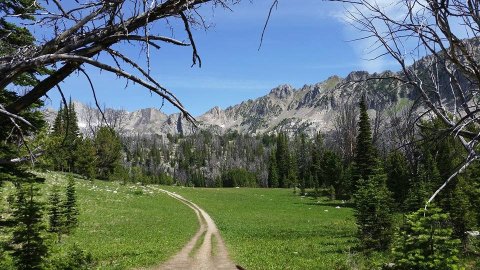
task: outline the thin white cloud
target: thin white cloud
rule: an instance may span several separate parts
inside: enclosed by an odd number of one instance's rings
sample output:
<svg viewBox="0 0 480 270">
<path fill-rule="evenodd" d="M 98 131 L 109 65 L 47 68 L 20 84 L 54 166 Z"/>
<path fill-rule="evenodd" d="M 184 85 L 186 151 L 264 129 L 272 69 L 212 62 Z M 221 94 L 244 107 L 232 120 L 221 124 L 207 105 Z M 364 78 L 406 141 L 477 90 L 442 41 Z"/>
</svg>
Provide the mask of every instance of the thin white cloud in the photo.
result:
<svg viewBox="0 0 480 270">
<path fill-rule="evenodd" d="M 382 56 L 385 52 L 384 48 L 377 43 L 377 39 L 373 37 L 366 37 L 370 34 L 357 28 L 360 27 L 356 20 L 364 15 L 368 17 L 370 14 L 369 8 L 361 5 L 353 4 L 344 5 L 343 10 L 331 12 L 330 16 L 334 18 L 338 21 L 343 24 L 343 33 L 346 39 L 351 41 L 351 45 L 358 56 L 360 60 L 357 64 L 364 70 L 371 72 L 380 72 L 387 69 L 395 69 L 399 66 L 388 56 Z M 395 20 L 400 20 L 407 12 L 407 8 L 404 1 L 378 0 L 370 0 L 365 3 L 378 8 L 386 15 Z M 388 31 L 386 25 L 380 21 L 374 21 L 375 26 L 380 33 Z M 416 12 L 421 9 L 421 5 L 417 4 L 414 8 Z M 405 54 L 408 54 L 410 48 L 404 47 Z M 405 45 L 408 46 L 407 42 Z"/>
</svg>

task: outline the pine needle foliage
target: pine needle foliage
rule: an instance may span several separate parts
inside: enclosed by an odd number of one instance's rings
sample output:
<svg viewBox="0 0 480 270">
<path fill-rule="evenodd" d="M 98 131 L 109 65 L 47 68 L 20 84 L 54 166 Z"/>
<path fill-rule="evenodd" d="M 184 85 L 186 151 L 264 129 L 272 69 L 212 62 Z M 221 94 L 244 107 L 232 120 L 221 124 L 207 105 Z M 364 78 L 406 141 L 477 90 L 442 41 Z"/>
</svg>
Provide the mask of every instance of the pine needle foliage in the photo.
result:
<svg viewBox="0 0 480 270">
<path fill-rule="evenodd" d="M 65 232 L 69 232 L 78 225 L 78 216 L 79 214 L 77 206 L 76 193 L 75 186 L 75 182 L 74 178 L 70 175 L 69 174 L 66 190 L 66 196 L 65 201 L 63 205 L 65 221 Z"/>
<path fill-rule="evenodd" d="M 58 186 L 54 186 L 49 196 L 49 207 L 48 212 L 49 228 L 48 230 L 53 233 L 60 234 L 62 230 L 63 224 L 63 220 L 62 222 L 63 215 L 61 207 L 62 202 L 61 199 Z"/>
<path fill-rule="evenodd" d="M 368 179 L 371 174 L 373 169 L 375 166 L 375 150 L 372 141 L 372 136 L 369 117 L 367 111 L 368 110 L 365 96 L 363 96 L 359 104 L 360 112 L 359 123 L 358 121 L 359 130 L 358 135 L 356 139 L 356 150 L 354 162 L 353 189 L 355 189 L 357 182 L 361 179 Z"/>
<path fill-rule="evenodd" d="M 355 202 L 355 216 L 358 230 L 357 235 L 360 241 L 360 247 L 367 252 L 375 250 L 381 251 L 389 249 L 393 233 L 392 202 L 392 194 L 386 186 L 386 182 L 387 176 L 378 168 L 376 173 L 372 175 L 366 180 L 360 180 L 357 191 L 354 196 Z"/>
<path fill-rule="evenodd" d="M 395 269 L 402 270 L 412 269 L 423 270 L 448 270 L 459 269 L 458 248 L 460 240 L 452 238 L 453 229 L 448 225 L 449 216 L 439 208 L 431 207 L 426 210 L 423 208 L 411 214 L 406 216 L 406 222 L 397 235 L 393 250 L 395 258 Z"/>
<path fill-rule="evenodd" d="M 34 269 L 43 269 L 43 261 L 48 253 L 48 249 L 41 234 L 46 230 L 42 222 L 42 206 L 35 198 L 37 191 L 37 189 L 32 182 L 28 184 L 22 185 L 18 184 L 15 205 L 15 209 L 13 215 L 16 225 L 14 229 L 10 247 L 13 250 L 12 255 L 16 268 L 21 270 Z"/>
</svg>

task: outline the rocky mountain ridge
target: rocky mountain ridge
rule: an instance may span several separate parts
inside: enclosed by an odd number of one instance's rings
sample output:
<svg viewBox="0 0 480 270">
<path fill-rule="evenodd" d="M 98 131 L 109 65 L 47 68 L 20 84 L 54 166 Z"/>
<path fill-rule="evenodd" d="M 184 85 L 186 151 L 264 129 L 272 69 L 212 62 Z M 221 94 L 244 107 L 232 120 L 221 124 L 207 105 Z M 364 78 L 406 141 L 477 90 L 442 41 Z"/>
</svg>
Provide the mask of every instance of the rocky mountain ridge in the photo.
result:
<svg viewBox="0 0 480 270">
<path fill-rule="evenodd" d="M 351 72 L 346 78 L 333 76 L 322 82 L 312 85 L 305 85 L 301 88 L 295 89 L 289 85 L 281 85 L 272 89 L 268 94 L 257 99 L 244 101 L 239 104 L 222 109 L 217 106 L 196 118 L 198 122 L 198 128 L 211 130 L 221 133 L 229 131 L 237 131 L 241 133 L 257 134 L 284 131 L 288 133 L 296 133 L 300 131 L 312 134 L 318 131 L 329 132 L 334 128 L 333 121 L 335 113 L 342 104 L 356 102 L 362 93 L 367 92 L 372 107 L 385 106 L 405 96 L 406 92 L 402 94 L 400 89 L 395 89 L 391 86 L 369 85 L 355 82 L 371 76 L 379 76 L 379 74 L 370 74 L 363 71 Z M 131 112 L 107 108 L 103 110 L 107 123 L 117 128 L 127 135 L 146 134 L 156 134 L 160 135 L 173 134 L 181 134 L 188 135 L 196 131 L 192 124 L 183 119 L 179 113 L 168 115 L 155 108 L 147 108 Z M 95 107 L 86 105 L 79 102 L 74 102 L 78 120 L 82 132 L 87 133 L 94 127 L 100 125 L 103 120 L 100 111 Z M 46 109 L 47 118 L 51 124 L 56 114 L 54 109 Z"/>
</svg>

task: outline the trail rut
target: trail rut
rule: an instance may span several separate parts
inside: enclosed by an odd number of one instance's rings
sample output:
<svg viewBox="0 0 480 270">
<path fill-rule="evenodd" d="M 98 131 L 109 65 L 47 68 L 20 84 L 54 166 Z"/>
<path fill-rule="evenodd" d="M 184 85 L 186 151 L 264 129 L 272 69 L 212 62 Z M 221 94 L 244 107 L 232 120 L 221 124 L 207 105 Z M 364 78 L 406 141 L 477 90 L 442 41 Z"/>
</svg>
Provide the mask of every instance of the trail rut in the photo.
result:
<svg viewBox="0 0 480 270">
<path fill-rule="evenodd" d="M 237 269 L 236 265 L 229 259 L 227 250 L 222 238 L 212 218 L 201 208 L 194 203 L 175 193 L 160 189 L 159 191 L 163 192 L 187 205 L 195 211 L 201 227 L 188 243 L 184 246 L 180 252 L 175 255 L 165 263 L 152 269 L 164 270 L 183 269 L 207 270 L 206 269 L 232 270 Z"/>
</svg>

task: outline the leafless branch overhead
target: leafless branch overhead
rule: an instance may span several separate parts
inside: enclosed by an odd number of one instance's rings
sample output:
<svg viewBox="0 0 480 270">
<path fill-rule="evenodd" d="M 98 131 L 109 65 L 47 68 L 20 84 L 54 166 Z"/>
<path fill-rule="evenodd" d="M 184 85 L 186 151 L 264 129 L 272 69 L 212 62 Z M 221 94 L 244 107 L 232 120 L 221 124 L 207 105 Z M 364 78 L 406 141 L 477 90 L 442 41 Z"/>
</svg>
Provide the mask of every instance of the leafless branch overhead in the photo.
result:
<svg viewBox="0 0 480 270">
<path fill-rule="evenodd" d="M 226 7 L 238 1 L 208 0 L 182 0 L 152 1 L 134 0 L 126 1 L 122 0 L 72 1 L 36 1 L 43 8 L 40 13 L 24 14 L 2 14 L 5 19 L 17 20 L 24 15 L 28 15 L 34 18 L 33 22 L 25 21 L 26 28 L 42 29 L 42 34 L 37 37 L 37 43 L 33 46 L 24 46 L 16 48 L 15 54 L 0 56 L 0 89 L 10 86 L 15 79 L 25 72 L 33 72 L 46 68 L 52 70 L 47 77 L 42 77 L 36 86 L 31 88 L 17 100 L 10 104 L 2 104 L 7 112 L 11 115 L 15 115 L 33 103 L 73 73 L 80 70 L 82 65 L 88 64 L 135 82 L 153 92 L 179 109 L 188 120 L 195 121 L 171 91 L 162 86 L 156 79 L 149 75 L 149 67 L 143 69 L 141 64 L 131 60 L 124 54 L 115 51 L 112 47 L 118 43 L 127 42 L 133 42 L 140 43 L 143 48 L 148 48 L 147 62 L 150 63 L 150 47 L 160 49 L 159 43 L 167 43 L 179 46 L 192 46 L 192 63 L 200 66 L 201 62 L 191 29 L 191 24 L 203 19 L 198 9 L 209 2 L 215 6 Z M 186 38 L 188 42 L 164 35 L 162 30 L 168 20 L 178 20 L 184 27 L 179 29 Z M 120 66 L 114 67 L 102 62 L 102 55 L 109 55 L 114 58 L 116 63 L 125 63 L 137 72 L 131 74 L 126 72 L 124 67 Z"/>
<path fill-rule="evenodd" d="M 468 0 L 437 1 L 403 0 L 392 2 L 386 7 L 374 1 L 361 0 L 353 2 L 347 13 L 348 19 L 354 27 L 364 33 L 364 39 L 369 40 L 374 44 L 373 54 L 381 55 L 387 55 L 396 61 L 402 72 L 398 79 L 420 97 L 423 106 L 428 111 L 423 116 L 434 116 L 442 121 L 446 132 L 458 139 L 465 149 L 465 161 L 430 198 L 429 203 L 459 173 L 463 171 L 473 162 L 479 159 L 478 146 L 480 135 L 480 105 L 478 101 L 480 97 L 480 2 Z"/>
</svg>

